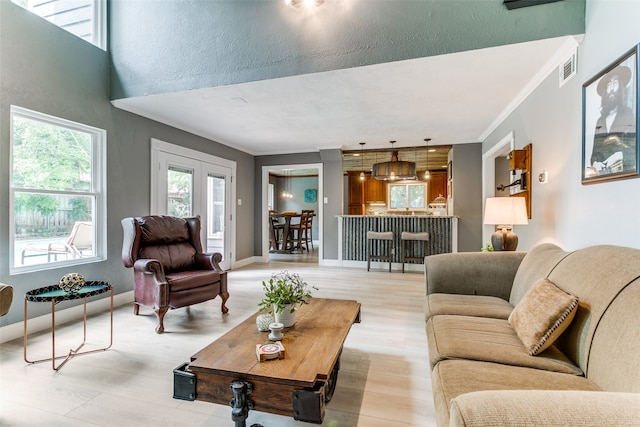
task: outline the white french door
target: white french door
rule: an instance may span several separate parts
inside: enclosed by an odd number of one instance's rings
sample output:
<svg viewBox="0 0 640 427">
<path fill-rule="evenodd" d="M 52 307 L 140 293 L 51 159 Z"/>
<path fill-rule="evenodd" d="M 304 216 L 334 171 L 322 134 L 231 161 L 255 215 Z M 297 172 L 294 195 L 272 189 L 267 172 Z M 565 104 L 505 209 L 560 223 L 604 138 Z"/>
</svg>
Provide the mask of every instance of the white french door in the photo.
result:
<svg viewBox="0 0 640 427">
<path fill-rule="evenodd" d="M 235 192 L 232 178 L 235 172 L 235 162 L 200 153 L 156 140 L 152 140 L 152 165 L 151 187 L 151 213 L 184 217 L 200 215 L 202 228 L 201 237 L 204 252 L 218 252 L 223 255 L 222 268 L 229 270 L 232 266 L 233 243 L 232 222 L 234 208 L 232 196 Z"/>
</svg>

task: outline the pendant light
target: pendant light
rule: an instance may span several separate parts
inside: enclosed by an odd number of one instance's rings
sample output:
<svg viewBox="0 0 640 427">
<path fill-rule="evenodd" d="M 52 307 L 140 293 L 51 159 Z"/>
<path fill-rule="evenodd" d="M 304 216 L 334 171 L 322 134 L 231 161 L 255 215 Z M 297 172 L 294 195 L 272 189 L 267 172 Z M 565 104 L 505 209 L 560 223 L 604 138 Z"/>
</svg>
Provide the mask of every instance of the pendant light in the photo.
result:
<svg viewBox="0 0 640 427">
<path fill-rule="evenodd" d="M 391 160 L 387 162 L 373 164 L 372 175 L 375 179 L 382 180 L 393 180 L 397 179 L 410 180 L 416 180 L 416 162 L 399 161 L 398 155 L 398 151 L 393 148 L 393 144 L 397 141 L 390 141 L 392 148 Z"/>
<path fill-rule="evenodd" d="M 429 138 L 425 138 L 424 141 L 426 142 L 427 148 L 426 168 L 425 170 L 424 179 L 426 180 L 430 179 L 429 164 L 429 160 L 428 162 L 429 156 L 429 151 L 428 144 L 431 139 Z"/>
<path fill-rule="evenodd" d="M 361 165 L 360 180 L 363 181 L 365 180 L 364 163 L 364 145 L 367 143 L 363 142 L 360 142 L 361 150 Z"/>
<path fill-rule="evenodd" d="M 287 172 L 288 171 L 284 170 L 283 185 L 282 197 L 284 198 L 288 198 L 287 185 L 288 184 L 287 179 Z"/>
<path fill-rule="evenodd" d="M 282 197 L 286 199 L 290 199 L 294 197 L 291 191 L 290 172 L 288 169 L 284 169 L 284 189 L 282 193 Z"/>
</svg>

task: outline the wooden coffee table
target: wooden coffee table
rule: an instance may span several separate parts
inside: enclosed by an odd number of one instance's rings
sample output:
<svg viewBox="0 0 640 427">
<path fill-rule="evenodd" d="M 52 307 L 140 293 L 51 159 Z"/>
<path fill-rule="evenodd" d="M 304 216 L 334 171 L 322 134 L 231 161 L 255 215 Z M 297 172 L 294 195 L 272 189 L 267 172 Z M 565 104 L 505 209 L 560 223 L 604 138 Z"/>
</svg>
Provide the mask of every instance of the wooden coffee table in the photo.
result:
<svg viewBox="0 0 640 427">
<path fill-rule="evenodd" d="M 284 337 L 281 341 L 285 349 L 285 358 L 259 362 L 256 353 L 256 345 L 269 343 L 268 332 L 259 332 L 255 324 L 257 313 L 191 357 L 191 363 L 186 363 L 174 370 L 174 399 L 197 400 L 232 406 L 232 419 L 238 427 L 244 427 L 250 409 L 293 417 L 297 420 L 321 424 L 324 418 L 324 404 L 331 399 L 337 378 L 342 347 L 352 324 L 360 322 L 360 305 L 357 301 L 313 298 L 296 312 L 296 322 L 293 327 L 284 329 Z"/>
</svg>

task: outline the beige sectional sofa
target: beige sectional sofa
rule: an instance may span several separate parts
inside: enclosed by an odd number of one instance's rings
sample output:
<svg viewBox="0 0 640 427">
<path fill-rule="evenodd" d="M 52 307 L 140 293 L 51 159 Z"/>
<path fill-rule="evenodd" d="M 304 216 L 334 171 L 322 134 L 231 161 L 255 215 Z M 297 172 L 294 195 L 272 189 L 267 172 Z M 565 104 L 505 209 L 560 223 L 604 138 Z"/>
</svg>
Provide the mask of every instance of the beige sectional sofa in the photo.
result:
<svg viewBox="0 0 640 427">
<path fill-rule="evenodd" d="M 430 256 L 425 259 L 426 298 L 425 303 L 426 325 L 433 391 L 438 426 L 640 426 L 640 250 L 613 246 L 594 246 L 567 253 L 554 244 L 542 244 L 527 252 L 461 253 Z M 561 326 L 566 328 L 549 348 L 533 356 L 519 336 L 524 326 L 513 321 L 517 311 L 526 326 L 540 324 L 539 318 L 549 309 L 546 302 L 529 311 L 523 311 L 521 307 L 530 306 L 541 281 L 571 298 L 577 297 L 569 316 L 558 320 L 551 329 Z"/>
</svg>

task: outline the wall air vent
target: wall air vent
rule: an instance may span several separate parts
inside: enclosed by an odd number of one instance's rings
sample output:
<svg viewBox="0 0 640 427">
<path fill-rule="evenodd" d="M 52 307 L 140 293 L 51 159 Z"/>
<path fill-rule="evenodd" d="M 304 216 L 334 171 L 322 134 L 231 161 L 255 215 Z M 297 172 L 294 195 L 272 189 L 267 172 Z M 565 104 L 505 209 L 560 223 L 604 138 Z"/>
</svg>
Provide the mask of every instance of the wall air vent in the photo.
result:
<svg viewBox="0 0 640 427">
<path fill-rule="evenodd" d="M 576 53 L 574 52 L 570 57 L 559 66 L 559 87 L 561 87 L 569 80 L 575 75 L 577 74 L 576 59 Z"/>
</svg>

